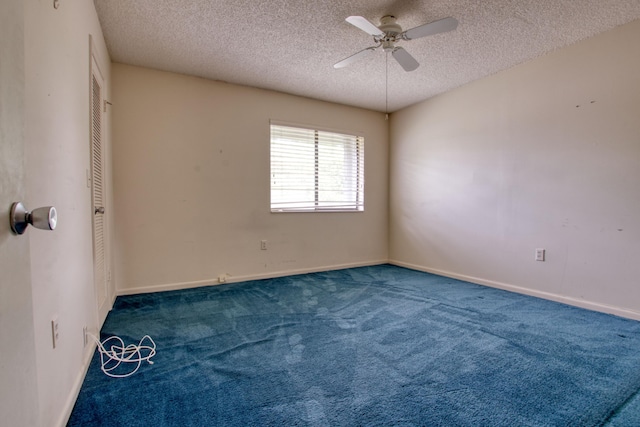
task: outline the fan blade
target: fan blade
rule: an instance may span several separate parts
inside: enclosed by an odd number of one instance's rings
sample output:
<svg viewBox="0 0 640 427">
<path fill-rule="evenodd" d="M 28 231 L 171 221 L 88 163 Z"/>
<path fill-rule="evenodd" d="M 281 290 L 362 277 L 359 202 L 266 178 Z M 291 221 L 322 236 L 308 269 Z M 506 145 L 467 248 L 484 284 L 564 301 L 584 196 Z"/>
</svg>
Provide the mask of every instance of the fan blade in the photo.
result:
<svg viewBox="0 0 640 427">
<path fill-rule="evenodd" d="M 381 36 L 385 34 L 376 26 L 365 18 L 361 16 L 350 16 L 346 18 L 346 21 L 373 36 Z"/>
<path fill-rule="evenodd" d="M 333 68 L 341 68 L 345 67 L 358 60 L 370 53 L 375 51 L 377 47 L 369 47 L 350 56 L 335 64 L 334 64 Z"/>
<path fill-rule="evenodd" d="M 396 60 L 402 67 L 406 72 L 412 71 L 418 68 L 419 64 L 416 59 L 405 50 L 401 47 L 396 47 L 392 53 L 393 56 Z"/>
<path fill-rule="evenodd" d="M 445 32 L 451 31 L 457 28 L 458 22 L 457 20 L 451 17 L 446 18 L 429 23 L 410 29 L 406 31 L 402 34 L 404 39 L 409 40 L 428 36 L 440 33 Z"/>
</svg>

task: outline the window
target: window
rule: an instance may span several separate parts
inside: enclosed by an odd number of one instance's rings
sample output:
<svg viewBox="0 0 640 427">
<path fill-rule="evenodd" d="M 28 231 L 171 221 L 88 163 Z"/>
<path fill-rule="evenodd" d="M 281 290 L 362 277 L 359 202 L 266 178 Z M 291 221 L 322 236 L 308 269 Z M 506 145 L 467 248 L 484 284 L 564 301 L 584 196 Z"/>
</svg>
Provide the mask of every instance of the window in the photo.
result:
<svg viewBox="0 0 640 427">
<path fill-rule="evenodd" d="M 271 123 L 271 144 L 270 148 L 271 158 L 271 212 L 364 211 L 364 137 L 305 128 L 286 126 Z"/>
</svg>

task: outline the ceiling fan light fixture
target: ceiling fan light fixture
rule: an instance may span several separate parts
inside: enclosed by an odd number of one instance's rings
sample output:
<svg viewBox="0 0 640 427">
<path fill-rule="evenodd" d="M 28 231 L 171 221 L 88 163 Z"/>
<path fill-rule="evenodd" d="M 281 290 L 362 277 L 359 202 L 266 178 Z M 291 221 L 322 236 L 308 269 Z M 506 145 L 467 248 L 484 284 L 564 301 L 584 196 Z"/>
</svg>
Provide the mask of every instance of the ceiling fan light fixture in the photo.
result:
<svg viewBox="0 0 640 427">
<path fill-rule="evenodd" d="M 383 42 L 382 43 L 382 48 L 384 52 L 393 52 L 396 47 L 393 41 L 385 41 Z"/>
</svg>

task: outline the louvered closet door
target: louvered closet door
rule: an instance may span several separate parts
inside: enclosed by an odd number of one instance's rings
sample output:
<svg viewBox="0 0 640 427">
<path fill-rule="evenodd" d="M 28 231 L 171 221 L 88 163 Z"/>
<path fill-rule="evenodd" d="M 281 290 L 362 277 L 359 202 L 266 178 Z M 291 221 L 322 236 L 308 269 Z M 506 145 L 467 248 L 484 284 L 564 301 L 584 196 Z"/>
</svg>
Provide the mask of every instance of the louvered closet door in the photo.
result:
<svg viewBox="0 0 640 427">
<path fill-rule="evenodd" d="M 103 91 L 104 82 L 95 61 L 92 57 L 91 88 L 91 148 L 92 170 L 92 204 L 94 260 L 94 281 L 96 296 L 96 300 L 100 322 L 106 317 L 107 307 L 107 275 L 105 249 L 106 222 L 105 218 L 106 210 L 105 206 L 104 183 L 103 111 Z"/>
</svg>

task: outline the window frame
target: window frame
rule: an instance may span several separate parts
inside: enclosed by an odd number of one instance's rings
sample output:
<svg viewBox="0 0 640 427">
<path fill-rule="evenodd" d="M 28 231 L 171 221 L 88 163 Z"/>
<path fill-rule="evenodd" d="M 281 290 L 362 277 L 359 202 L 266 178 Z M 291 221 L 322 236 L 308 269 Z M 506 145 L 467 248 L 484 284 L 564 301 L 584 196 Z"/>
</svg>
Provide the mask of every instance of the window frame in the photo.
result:
<svg viewBox="0 0 640 427">
<path fill-rule="evenodd" d="M 294 123 L 270 120 L 269 128 L 270 180 L 270 213 L 277 213 L 352 212 L 364 212 L 365 171 L 364 154 L 364 137 L 362 132 L 345 131 Z M 296 129 L 302 132 L 307 131 L 313 132 L 313 144 L 314 182 L 313 186 L 314 198 L 313 202 L 301 200 L 288 202 L 292 204 L 299 204 L 299 206 L 293 207 L 274 206 L 274 173 L 273 168 L 274 126 Z M 335 200 L 336 203 L 345 203 L 344 206 L 327 205 L 323 206 L 322 203 L 330 203 L 330 201 L 321 199 L 320 193 L 332 190 L 322 187 L 321 180 L 329 175 L 320 172 L 321 168 L 319 165 L 321 156 L 320 151 L 322 145 L 327 143 L 332 137 L 345 138 L 353 138 L 349 145 L 353 150 L 352 159 L 352 173 L 347 175 L 340 175 L 349 178 L 356 180 L 351 190 L 343 188 L 337 191 L 354 193 L 352 200 L 345 202 Z M 302 144 L 306 143 L 305 139 L 299 139 Z M 313 191 L 308 186 L 304 191 Z M 320 134 L 324 134 L 329 137 L 322 138 Z M 345 166 L 346 161 L 339 166 Z"/>
</svg>

